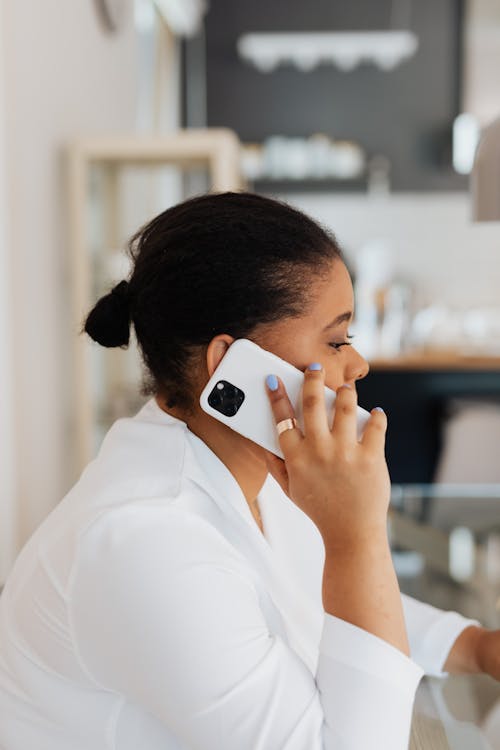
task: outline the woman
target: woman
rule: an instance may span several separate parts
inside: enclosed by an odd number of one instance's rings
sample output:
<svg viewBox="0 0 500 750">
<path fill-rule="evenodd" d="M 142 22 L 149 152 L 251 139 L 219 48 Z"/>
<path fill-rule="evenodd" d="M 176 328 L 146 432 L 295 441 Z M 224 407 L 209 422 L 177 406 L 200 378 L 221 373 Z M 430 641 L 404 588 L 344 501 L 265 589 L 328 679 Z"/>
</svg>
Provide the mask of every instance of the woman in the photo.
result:
<svg viewBox="0 0 500 750">
<path fill-rule="evenodd" d="M 422 674 L 442 675 L 446 657 L 459 669 L 477 669 L 476 644 L 486 631 L 480 623 L 400 595 L 386 533 L 390 486 L 384 455 L 385 414 L 375 408 L 359 444 L 355 436 L 356 380 L 367 375 L 368 365 L 349 342 L 348 326 L 353 314 L 352 285 L 335 239 L 309 218 L 289 206 L 257 195 L 226 193 L 193 198 L 160 214 L 138 233 L 132 242 L 133 274 L 96 303 L 85 322 L 85 331 L 102 346 L 127 346 L 132 321 L 147 370 L 142 394 L 152 396 L 134 417 L 117 420 L 106 435 L 98 455 L 20 553 L 0 601 L 0 746 L 5 750 L 187 749 L 212 750 L 320 750 L 380 748 L 398 750 L 407 747 L 415 692 Z M 270 372 L 266 388 L 277 425 L 285 428 L 279 436 L 284 462 L 201 411 L 198 401 L 200 391 L 234 340 L 247 337 L 304 371 L 304 435 L 291 420 L 294 412 L 281 382 Z M 325 383 L 338 392 L 335 419 L 330 431 L 321 392 Z"/>
</svg>

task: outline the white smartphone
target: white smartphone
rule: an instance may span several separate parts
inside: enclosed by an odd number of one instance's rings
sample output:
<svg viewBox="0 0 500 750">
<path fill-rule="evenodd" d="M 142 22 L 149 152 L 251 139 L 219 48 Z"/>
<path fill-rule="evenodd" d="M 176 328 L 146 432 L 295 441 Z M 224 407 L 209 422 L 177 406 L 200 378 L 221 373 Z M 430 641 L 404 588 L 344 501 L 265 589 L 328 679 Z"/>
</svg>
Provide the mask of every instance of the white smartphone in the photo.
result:
<svg viewBox="0 0 500 750">
<path fill-rule="evenodd" d="M 284 457 L 279 444 L 275 420 L 266 390 L 265 380 L 268 374 L 274 374 L 280 377 L 283 382 L 294 409 L 298 424 L 303 430 L 302 396 L 303 372 L 284 360 L 247 339 L 238 339 L 232 343 L 200 395 L 200 405 L 204 411 L 244 436 L 282 458 Z M 331 428 L 333 421 L 334 405 L 336 392 L 325 386 L 325 402 Z M 357 424 L 359 441 L 370 413 L 358 405 Z"/>
</svg>

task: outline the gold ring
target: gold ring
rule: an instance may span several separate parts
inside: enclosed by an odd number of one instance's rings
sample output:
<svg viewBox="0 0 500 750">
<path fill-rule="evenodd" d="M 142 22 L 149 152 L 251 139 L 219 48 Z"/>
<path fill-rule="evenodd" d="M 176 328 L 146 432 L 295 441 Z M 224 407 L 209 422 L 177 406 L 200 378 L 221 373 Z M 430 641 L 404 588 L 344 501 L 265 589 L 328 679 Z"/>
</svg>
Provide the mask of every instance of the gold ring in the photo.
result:
<svg viewBox="0 0 500 750">
<path fill-rule="evenodd" d="M 276 428 L 278 432 L 278 435 L 282 434 L 285 430 L 293 429 L 297 427 L 297 422 L 295 418 L 289 418 L 282 420 L 276 424 Z"/>
</svg>

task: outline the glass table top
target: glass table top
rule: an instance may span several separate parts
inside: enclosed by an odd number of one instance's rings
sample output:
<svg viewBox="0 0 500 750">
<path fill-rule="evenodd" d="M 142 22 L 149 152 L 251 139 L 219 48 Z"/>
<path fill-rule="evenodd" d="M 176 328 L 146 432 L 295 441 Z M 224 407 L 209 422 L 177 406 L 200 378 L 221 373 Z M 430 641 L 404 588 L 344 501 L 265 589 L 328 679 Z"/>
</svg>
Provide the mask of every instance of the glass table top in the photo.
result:
<svg viewBox="0 0 500 750">
<path fill-rule="evenodd" d="M 445 610 L 453 610 L 480 621 L 487 628 L 500 630 L 500 485 L 393 485 L 388 527 L 394 564 L 402 592 Z M 500 750 L 500 683 L 487 675 L 450 675 L 445 678 L 423 676 L 417 690 L 414 708 L 410 746 L 411 750 Z"/>
</svg>

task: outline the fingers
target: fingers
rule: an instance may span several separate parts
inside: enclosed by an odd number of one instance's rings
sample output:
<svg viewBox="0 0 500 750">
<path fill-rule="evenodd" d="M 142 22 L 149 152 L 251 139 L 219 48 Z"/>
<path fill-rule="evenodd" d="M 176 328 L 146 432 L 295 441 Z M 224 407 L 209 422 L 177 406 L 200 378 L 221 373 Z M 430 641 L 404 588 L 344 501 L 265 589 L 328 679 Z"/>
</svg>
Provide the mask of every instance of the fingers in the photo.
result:
<svg viewBox="0 0 500 750">
<path fill-rule="evenodd" d="M 314 369 L 307 368 L 304 373 L 304 381 L 302 391 L 302 401 L 303 411 L 304 433 L 306 437 L 312 436 L 321 440 L 326 440 L 329 436 L 330 430 L 328 422 L 328 417 L 326 409 L 324 391 L 324 370 L 320 366 L 316 365 Z"/>
<path fill-rule="evenodd" d="M 294 417 L 294 410 L 281 380 L 274 375 L 270 375 L 266 380 L 266 389 L 270 400 L 271 406 L 276 424 L 285 419 Z M 279 443 L 285 457 L 285 459 L 288 451 L 302 441 L 302 434 L 299 428 L 297 427 L 293 429 L 287 429 L 278 436 Z M 269 387 L 276 386 L 276 388 Z"/>
<path fill-rule="evenodd" d="M 361 442 L 364 445 L 370 450 L 379 451 L 384 451 L 387 426 L 387 418 L 383 410 L 379 408 L 371 409 L 371 415 L 365 426 Z"/>
<path fill-rule="evenodd" d="M 335 410 L 332 428 L 332 434 L 341 441 L 348 443 L 352 443 L 357 442 L 357 395 L 355 389 L 345 385 L 336 390 Z"/>
</svg>

